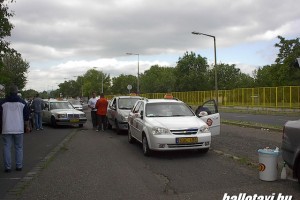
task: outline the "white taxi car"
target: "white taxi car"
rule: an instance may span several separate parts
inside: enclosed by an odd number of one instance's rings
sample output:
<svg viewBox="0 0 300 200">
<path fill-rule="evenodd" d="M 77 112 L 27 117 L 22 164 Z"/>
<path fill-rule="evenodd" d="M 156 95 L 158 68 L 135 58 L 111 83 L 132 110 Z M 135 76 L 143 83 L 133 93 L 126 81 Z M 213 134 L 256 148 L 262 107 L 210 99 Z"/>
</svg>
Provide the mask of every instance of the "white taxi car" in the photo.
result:
<svg viewBox="0 0 300 200">
<path fill-rule="evenodd" d="M 83 124 L 87 121 L 86 114 L 83 112 L 75 109 L 69 101 L 65 100 L 62 100 L 51 99 L 47 100 L 44 100 L 44 104 L 45 106 L 42 112 L 42 119 L 44 123 L 50 124 L 54 127 L 56 127 L 59 125 L 78 125 L 79 127 L 83 127 Z"/>
<path fill-rule="evenodd" d="M 211 144 L 211 135 L 216 135 L 220 133 L 220 122 L 219 113 L 216 113 L 217 109 L 213 111 L 210 111 L 210 116 L 207 111 L 202 111 L 196 115 L 190 107 L 183 102 L 176 99 L 145 99 L 137 101 L 137 102 L 131 111 L 128 117 L 128 122 L 129 126 L 128 131 L 128 139 L 129 143 L 133 143 L 135 140 L 142 143 L 144 156 L 151 155 L 152 151 L 162 151 L 179 150 L 196 149 L 204 153 L 208 152 Z M 213 133 L 210 127 L 214 125 Z M 206 108 L 205 106 L 200 108 Z"/>
</svg>

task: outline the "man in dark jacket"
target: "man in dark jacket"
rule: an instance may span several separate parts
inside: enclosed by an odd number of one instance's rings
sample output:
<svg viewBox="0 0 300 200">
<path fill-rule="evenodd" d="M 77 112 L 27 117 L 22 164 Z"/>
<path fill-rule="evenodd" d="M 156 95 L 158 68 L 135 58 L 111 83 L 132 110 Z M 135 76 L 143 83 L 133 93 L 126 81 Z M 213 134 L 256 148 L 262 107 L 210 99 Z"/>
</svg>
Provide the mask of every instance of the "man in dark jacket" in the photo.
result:
<svg viewBox="0 0 300 200">
<path fill-rule="evenodd" d="M 15 152 L 15 156 L 16 170 L 18 171 L 22 171 L 23 163 L 23 142 L 24 124 L 26 132 L 30 132 L 29 121 L 29 108 L 26 102 L 17 95 L 19 89 L 15 86 L 9 86 L 9 95 L 4 99 L 0 103 L 0 115 L 2 126 L 2 137 L 4 146 L 3 147 L 4 164 L 5 172 L 7 173 L 11 172 L 11 146 L 14 145 Z"/>
<path fill-rule="evenodd" d="M 44 107 L 44 103 L 42 99 L 40 98 L 38 93 L 37 93 L 35 98 L 33 99 L 31 107 L 33 109 L 34 115 L 35 126 L 36 130 L 43 130 L 42 123 L 42 111 Z"/>
</svg>

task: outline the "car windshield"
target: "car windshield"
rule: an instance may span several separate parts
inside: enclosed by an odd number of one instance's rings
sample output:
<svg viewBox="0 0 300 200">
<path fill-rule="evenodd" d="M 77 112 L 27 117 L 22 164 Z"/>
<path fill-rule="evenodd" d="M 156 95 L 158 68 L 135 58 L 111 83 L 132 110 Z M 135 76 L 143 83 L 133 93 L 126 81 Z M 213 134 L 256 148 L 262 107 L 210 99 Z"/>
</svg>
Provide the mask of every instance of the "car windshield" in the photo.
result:
<svg viewBox="0 0 300 200">
<path fill-rule="evenodd" d="M 73 106 L 68 102 L 50 102 L 50 110 L 57 109 L 73 109 Z"/>
<path fill-rule="evenodd" d="M 81 105 L 81 104 L 80 100 L 75 100 L 72 99 L 68 101 L 73 105 Z"/>
<path fill-rule="evenodd" d="M 120 98 L 118 101 L 118 108 L 121 109 L 126 109 L 131 110 L 135 104 L 139 99 L 137 98 Z"/>
<path fill-rule="evenodd" d="M 194 116 L 194 114 L 191 110 L 186 104 L 182 103 L 168 102 L 164 102 L 166 103 L 148 103 L 146 106 L 146 116 L 149 117 L 169 117 Z"/>
</svg>

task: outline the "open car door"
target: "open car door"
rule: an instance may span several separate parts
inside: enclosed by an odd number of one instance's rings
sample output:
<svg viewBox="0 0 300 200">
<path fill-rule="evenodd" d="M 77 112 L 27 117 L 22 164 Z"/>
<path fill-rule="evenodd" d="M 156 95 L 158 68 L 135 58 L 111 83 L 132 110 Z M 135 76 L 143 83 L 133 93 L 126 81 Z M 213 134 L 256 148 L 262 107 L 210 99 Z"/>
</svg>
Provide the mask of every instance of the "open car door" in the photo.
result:
<svg viewBox="0 0 300 200">
<path fill-rule="evenodd" d="M 195 114 L 201 119 L 209 126 L 212 136 L 221 134 L 220 133 L 220 115 L 218 111 L 218 108 L 216 104 L 215 100 L 210 100 L 205 102 L 200 106 L 196 109 Z"/>
</svg>

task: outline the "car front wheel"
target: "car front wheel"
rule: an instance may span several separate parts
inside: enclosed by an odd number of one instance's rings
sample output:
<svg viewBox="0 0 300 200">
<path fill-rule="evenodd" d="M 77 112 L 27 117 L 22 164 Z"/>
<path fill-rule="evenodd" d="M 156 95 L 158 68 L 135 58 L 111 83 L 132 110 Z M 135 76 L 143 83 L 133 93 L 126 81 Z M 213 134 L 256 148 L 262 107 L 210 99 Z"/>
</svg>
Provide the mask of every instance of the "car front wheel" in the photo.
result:
<svg viewBox="0 0 300 200">
<path fill-rule="evenodd" d="M 57 128 L 57 126 L 56 122 L 55 117 L 52 116 L 51 119 L 51 123 L 52 127 Z"/>
<path fill-rule="evenodd" d="M 296 173 L 299 185 L 300 183 L 300 161 L 298 161 L 297 164 L 296 171 L 297 169 Z"/>
<path fill-rule="evenodd" d="M 115 121 L 116 131 L 118 135 L 120 134 L 121 130 L 120 129 L 117 121 Z"/>
<path fill-rule="evenodd" d="M 206 153 L 209 151 L 209 148 L 206 148 L 202 149 L 198 149 L 198 152 L 201 153 L 205 154 Z"/>
<path fill-rule="evenodd" d="M 147 137 L 144 135 L 143 134 L 142 141 L 143 152 L 145 156 L 150 156 L 151 155 L 151 151 L 149 147 L 148 140 L 147 142 Z"/>
<path fill-rule="evenodd" d="M 130 128 L 128 126 L 128 142 L 132 144 L 133 142 L 134 144 L 134 138 L 132 137 Z"/>
</svg>

